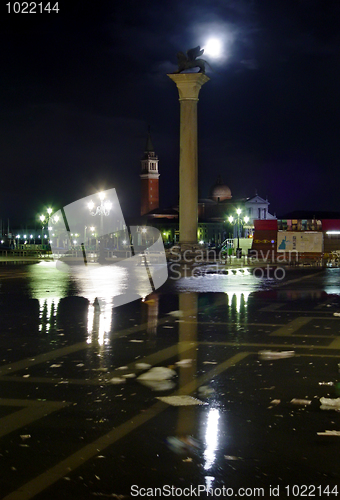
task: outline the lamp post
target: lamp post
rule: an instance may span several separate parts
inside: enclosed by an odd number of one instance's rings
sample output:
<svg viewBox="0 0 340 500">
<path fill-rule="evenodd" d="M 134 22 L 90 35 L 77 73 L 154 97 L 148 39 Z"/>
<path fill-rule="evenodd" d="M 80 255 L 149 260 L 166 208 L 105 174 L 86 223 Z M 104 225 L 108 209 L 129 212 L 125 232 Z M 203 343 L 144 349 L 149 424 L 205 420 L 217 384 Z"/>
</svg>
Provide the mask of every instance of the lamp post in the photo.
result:
<svg viewBox="0 0 340 500">
<path fill-rule="evenodd" d="M 232 215 L 228 217 L 228 219 L 229 223 L 237 226 L 237 243 L 236 256 L 237 258 L 241 258 L 242 254 L 242 249 L 241 249 L 239 244 L 240 234 L 240 225 L 242 222 L 246 223 L 249 221 L 249 217 L 245 216 L 242 221 L 241 214 L 242 210 L 239 208 L 236 210 L 237 216 L 235 219 Z"/>
<path fill-rule="evenodd" d="M 104 222 L 103 218 L 109 216 L 112 207 L 112 203 L 108 200 L 105 200 L 105 193 L 101 192 L 97 194 L 100 200 L 100 205 L 96 206 L 92 199 L 88 204 L 88 208 L 91 216 L 95 216 L 100 215 L 101 221 L 101 228 L 99 253 L 99 257 L 98 262 L 105 262 L 104 247 Z"/>
<path fill-rule="evenodd" d="M 59 219 L 59 216 L 51 216 L 53 209 L 51 208 L 47 208 L 46 213 L 47 211 L 47 215 L 45 214 L 41 214 L 39 217 L 42 226 L 41 229 L 41 247 L 43 244 L 43 234 L 45 226 L 47 225 L 48 229 L 53 229 L 48 227 L 48 224 L 51 219 L 52 223 L 57 223 Z"/>
</svg>

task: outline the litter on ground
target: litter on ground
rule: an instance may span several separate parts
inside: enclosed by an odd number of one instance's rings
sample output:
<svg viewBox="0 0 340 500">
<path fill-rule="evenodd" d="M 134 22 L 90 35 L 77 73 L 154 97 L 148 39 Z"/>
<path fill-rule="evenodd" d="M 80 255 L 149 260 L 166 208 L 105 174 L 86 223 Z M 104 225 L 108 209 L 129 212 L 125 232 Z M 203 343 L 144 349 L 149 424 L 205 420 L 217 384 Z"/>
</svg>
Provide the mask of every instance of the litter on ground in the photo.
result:
<svg viewBox="0 0 340 500">
<path fill-rule="evenodd" d="M 177 396 L 159 397 L 156 398 L 163 402 L 173 406 L 186 406 L 201 405 L 205 405 L 208 403 L 203 402 L 196 398 L 186 395 L 181 395 Z"/>
<path fill-rule="evenodd" d="M 283 358 L 287 358 L 291 357 L 295 355 L 295 351 L 278 351 L 262 350 L 264 351 L 259 351 L 258 355 L 261 360 L 275 360 Z"/>
<path fill-rule="evenodd" d="M 184 314 L 183 311 L 177 310 L 173 311 L 171 311 L 168 313 L 167 314 L 174 317 L 183 317 Z"/>
<path fill-rule="evenodd" d="M 143 381 L 147 380 L 154 381 L 168 380 L 172 378 L 177 375 L 175 371 L 169 368 L 163 367 L 153 367 L 148 371 L 139 376 L 138 379 Z"/>
<path fill-rule="evenodd" d="M 192 362 L 192 359 L 182 359 L 184 360 L 177 361 L 175 364 L 179 366 L 191 366 Z"/>
<path fill-rule="evenodd" d="M 317 435 L 330 436 L 339 436 L 340 438 L 340 431 L 331 430 L 327 430 L 323 432 L 317 432 Z"/>
<path fill-rule="evenodd" d="M 127 379 L 118 377 L 114 377 L 112 378 L 108 381 L 108 382 L 112 384 L 123 384 L 127 381 L 125 380 Z"/>
<path fill-rule="evenodd" d="M 334 398 L 336 399 L 322 397 L 321 399 L 320 397 L 320 402 L 321 404 L 320 409 L 325 410 L 332 410 L 340 411 L 340 398 Z"/>
<path fill-rule="evenodd" d="M 214 389 L 208 386 L 202 386 L 198 388 L 199 395 L 203 397 L 212 395 L 215 392 Z"/>
<path fill-rule="evenodd" d="M 142 363 L 136 363 L 135 366 L 136 369 L 143 370 L 151 368 L 152 365 L 148 364 L 149 363 L 144 363 L 140 362 Z"/>
<path fill-rule="evenodd" d="M 137 379 L 138 382 L 145 386 L 154 391 L 160 392 L 172 390 L 176 387 L 176 383 L 171 380 L 139 380 Z"/>
</svg>

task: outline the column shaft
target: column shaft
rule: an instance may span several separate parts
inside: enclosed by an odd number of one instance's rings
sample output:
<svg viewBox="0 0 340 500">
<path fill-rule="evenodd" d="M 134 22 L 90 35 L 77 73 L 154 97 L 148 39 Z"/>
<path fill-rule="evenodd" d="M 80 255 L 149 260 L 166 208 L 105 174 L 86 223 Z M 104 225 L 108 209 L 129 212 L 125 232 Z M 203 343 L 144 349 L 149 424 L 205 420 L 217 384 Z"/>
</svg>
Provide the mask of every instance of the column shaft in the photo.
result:
<svg viewBox="0 0 340 500">
<path fill-rule="evenodd" d="M 200 73 L 183 73 L 181 74 L 171 74 L 167 75 L 176 83 L 179 92 L 180 110 L 180 143 L 179 176 L 180 193 L 179 208 L 179 242 L 181 247 L 192 246 L 197 245 L 198 211 L 198 159 L 197 136 L 197 107 L 198 97 L 201 86 L 210 79 L 204 74 Z"/>
<path fill-rule="evenodd" d="M 181 111 L 180 112 L 180 148 L 179 171 L 179 211 L 180 217 L 179 222 L 180 244 L 197 244 L 198 206 L 198 157 L 197 134 L 197 100 L 180 100 Z"/>
</svg>

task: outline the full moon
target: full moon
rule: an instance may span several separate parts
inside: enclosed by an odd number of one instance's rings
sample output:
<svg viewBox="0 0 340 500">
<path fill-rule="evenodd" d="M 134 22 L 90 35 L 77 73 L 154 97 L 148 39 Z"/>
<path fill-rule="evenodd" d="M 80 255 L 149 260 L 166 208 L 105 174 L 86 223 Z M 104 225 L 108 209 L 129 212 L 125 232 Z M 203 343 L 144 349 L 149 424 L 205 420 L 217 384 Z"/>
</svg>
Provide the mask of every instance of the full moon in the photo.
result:
<svg viewBox="0 0 340 500">
<path fill-rule="evenodd" d="M 209 39 L 204 47 L 204 54 L 208 55 L 214 58 L 217 58 L 221 56 L 222 45 L 220 41 L 221 40 L 219 40 L 215 38 L 210 38 L 212 39 Z"/>
</svg>

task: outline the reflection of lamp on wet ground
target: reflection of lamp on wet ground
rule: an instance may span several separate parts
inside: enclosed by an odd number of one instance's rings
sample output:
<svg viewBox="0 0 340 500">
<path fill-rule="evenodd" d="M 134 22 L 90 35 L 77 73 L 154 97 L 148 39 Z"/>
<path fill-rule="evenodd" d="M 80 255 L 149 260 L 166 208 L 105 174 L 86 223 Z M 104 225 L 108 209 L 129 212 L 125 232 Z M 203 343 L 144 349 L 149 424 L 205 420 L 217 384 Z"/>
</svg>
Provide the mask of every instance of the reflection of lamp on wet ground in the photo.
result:
<svg viewBox="0 0 340 500">
<path fill-rule="evenodd" d="M 239 207 L 236 211 L 237 215 L 237 216 L 235 220 L 233 216 L 229 216 L 228 219 L 229 223 L 237 226 L 237 245 L 236 256 L 241 259 L 242 253 L 242 249 L 241 249 L 239 244 L 240 234 L 240 226 L 242 222 L 246 223 L 249 221 L 249 217 L 245 216 L 243 220 L 240 216 L 242 211 Z"/>
</svg>

